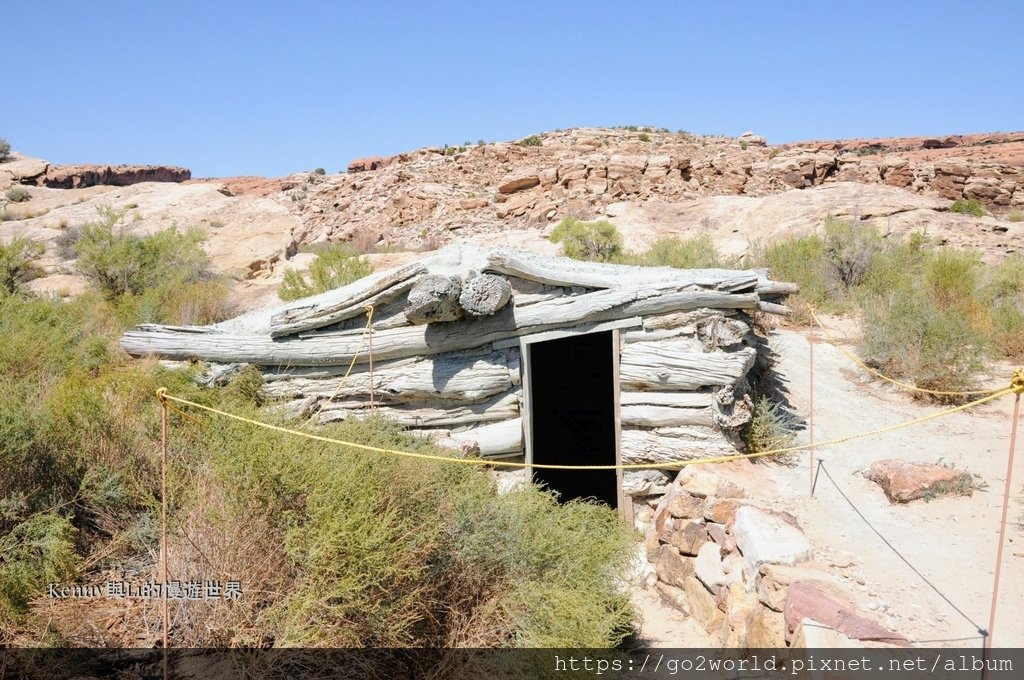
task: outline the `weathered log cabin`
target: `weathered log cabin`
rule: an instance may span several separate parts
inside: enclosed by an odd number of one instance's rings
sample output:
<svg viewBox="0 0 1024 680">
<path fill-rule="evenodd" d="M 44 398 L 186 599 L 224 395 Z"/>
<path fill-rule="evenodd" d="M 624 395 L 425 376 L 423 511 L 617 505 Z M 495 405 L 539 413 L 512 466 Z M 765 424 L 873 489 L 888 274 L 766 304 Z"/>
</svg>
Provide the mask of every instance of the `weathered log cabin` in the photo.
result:
<svg viewBox="0 0 1024 680">
<path fill-rule="evenodd" d="M 690 270 L 591 263 L 500 248 L 485 250 L 462 246 L 448 248 L 413 264 L 377 273 L 342 288 L 205 327 L 140 326 L 122 336 L 122 346 L 132 355 L 210 362 L 212 380 L 248 363 L 263 371 L 266 393 L 294 413 L 321 423 L 377 412 L 473 456 L 520 459 L 529 464 L 592 465 L 674 461 L 734 453 L 742 447 L 737 434 L 751 416 L 750 381 L 763 366 L 767 348 L 753 329 L 754 313 L 785 314 L 784 298 L 797 289 L 791 284 L 770 281 L 764 271 Z M 534 477 L 568 497 L 595 497 L 632 513 L 626 497 L 656 493 L 661 480 L 658 472 L 534 470 Z"/>
</svg>

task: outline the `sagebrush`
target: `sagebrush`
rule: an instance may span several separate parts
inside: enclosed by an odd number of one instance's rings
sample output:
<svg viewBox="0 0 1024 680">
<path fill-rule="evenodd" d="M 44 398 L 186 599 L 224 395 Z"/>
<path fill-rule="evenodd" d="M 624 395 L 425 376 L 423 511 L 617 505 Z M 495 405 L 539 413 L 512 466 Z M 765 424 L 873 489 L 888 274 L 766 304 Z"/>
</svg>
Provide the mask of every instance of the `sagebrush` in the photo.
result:
<svg viewBox="0 0 1024 680">
<path fill-rule="evenodd" d="M 287 301 L 306 297 L 347 285 L 372 273 L 372 267 L 368 259 L 360 256 L 347 243 L 339 243 L 324 247 L 305 273 L 292 269 L 286 271 L 278 292 L 280 298 Z"/>
</svg>

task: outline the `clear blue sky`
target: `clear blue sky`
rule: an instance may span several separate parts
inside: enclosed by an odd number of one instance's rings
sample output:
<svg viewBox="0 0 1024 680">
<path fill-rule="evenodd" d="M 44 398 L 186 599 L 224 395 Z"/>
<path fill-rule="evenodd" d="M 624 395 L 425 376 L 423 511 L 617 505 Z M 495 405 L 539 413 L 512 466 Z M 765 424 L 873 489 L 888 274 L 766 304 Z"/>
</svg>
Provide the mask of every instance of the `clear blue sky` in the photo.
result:
<svg viewBox="0 0 1024 680">
<path fill-rule="evenodd" d="M 191 167 L 195 176 L 278 175 L 322 166 L 334 173 L 352 158 L 466 141 L 515 139 L 534 132 L 585 125 L 646 125 L 732 135 L 751 129 L 775 143 L 800 139 L 967 132 L 1024 129 L 1024 2 L 876 2 L 602 1 L 400 2 L 135 2 L 39 2 L 4 2 L 0 60 L 0 133 L 18 150 L 56 162 L 165 163 Z"/>
</svg>

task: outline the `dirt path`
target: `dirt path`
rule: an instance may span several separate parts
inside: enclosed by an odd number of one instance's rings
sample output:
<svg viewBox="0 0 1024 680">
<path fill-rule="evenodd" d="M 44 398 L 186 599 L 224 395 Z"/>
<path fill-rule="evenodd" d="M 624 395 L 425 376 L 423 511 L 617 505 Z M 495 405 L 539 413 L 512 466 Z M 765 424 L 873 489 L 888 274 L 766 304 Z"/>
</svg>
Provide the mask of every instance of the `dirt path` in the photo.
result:
<svg viewBox="0 0 1024 680">
<path fill-rule="evenodd" d="M 1008 396 L 996 402 L 902 430 L 821 450 L 817 453 L 834 479 L 869 521 L 908 560 L 979 627 L 987 629 L 999 521 L 1005 476 L 1013 398 Z M 860 518 L 823 474 L 818 477 L 815 499 L 808 498 L 808 459 L 802 454 L 796 467 L 764 466 L 770 488 L 763 491 L 793 509 L 818 551 L 816 557 L 846 574 L 890 626 L 915 640 L 975 639 L 940 644 L 979 646 L 978 630 L 922 580 Z M 917 402 L 879 382 L 867 382 L 853 363 L 830 345 L 819 341 L 815 346 L 815 438 L 820 441 L 882 427 L 929 414 L 943 408 Z M 932 463 L 942 460 L 980 475 L 990 487 L 969 497 L 951 497 L 896 506 L 889 503 L 879 487 L 858 473 L 874 461 L 886 458 Z M 999 611 L 994 633 L 996 646 L 1024 646 L 1024 535 L 1017 522 L 1023 511 L 1019 493 L 1024 479 L 1024 463 L 1019 442 L 1010 513 L 1011 525 L 1003 563 Z M 806 335 L 790 330 L 777 330 L 771 344 L 782 357 L 778 367 L 794 407 L 802 414 L 808 413 L 809 343 Z"/>
</svg>

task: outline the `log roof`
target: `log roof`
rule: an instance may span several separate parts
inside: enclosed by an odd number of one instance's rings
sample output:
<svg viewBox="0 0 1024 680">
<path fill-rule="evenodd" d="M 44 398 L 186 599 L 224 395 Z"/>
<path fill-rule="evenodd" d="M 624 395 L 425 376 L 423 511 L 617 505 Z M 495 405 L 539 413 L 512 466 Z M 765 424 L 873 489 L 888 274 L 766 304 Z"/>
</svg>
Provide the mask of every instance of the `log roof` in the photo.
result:
<svg viewBox="0 0 1024 680">
<path fill-rule="evenodd" d="M 502 248 L 485 249 L 467 246 L 451 246 L 412 264 L 378 272 L 346 286 L 272 308 L 258 310 L 215 325 L 199 327 L 144 324 L 125 333 L 120 343 L 131 355 L 154 355 L 171 359 L 196 359 L 227 363 L 244 362 L 267 366 L 322 366 L 349 362 L 362 348 L 367 305 L 374 305 L 374 359 L 390 359 L 472 348 L 519 335 L 633 317 L 665 314 L 703 308 L 788 313 L 780 303 L 798 288 L 793 284 L 770 281 L 765 270 L 685 269 L 593 263 Z M 472 302 L 464 296 L 472 291 Z"/>
</svg>

